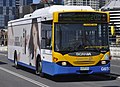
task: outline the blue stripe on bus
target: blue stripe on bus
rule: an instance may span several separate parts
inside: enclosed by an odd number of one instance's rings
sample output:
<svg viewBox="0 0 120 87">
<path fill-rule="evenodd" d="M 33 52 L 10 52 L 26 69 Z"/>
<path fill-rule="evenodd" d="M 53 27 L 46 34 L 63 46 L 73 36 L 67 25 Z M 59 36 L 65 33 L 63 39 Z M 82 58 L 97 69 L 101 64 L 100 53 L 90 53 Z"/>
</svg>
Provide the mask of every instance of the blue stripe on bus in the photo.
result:
<svg viewBox="0 0 120 87">
<path fill-rule="evenodd" d="M 52 75 L 66 74 L 84 74 L 80 72 L 80 67 L 65 67 L 58 65 L 55 63 L 44 61 L 42 61 L 42 72 L 47 74 Z M 90 71 L 86 74 L 95 74 L 99 73 L 97 74 L 101 73 L 105 74 L 110 73 L 110 70 L 105 70 L 107 66 L 108 69 L 110 67 L 110 63 L 106 64 L 108 65 L 96 66 L 91 66 L 89 67 Z M 102 69 L 104 70 L 101 70 Z"/>
<path fill-rule="evenodd" d="M 14 63 L 14 60 L 10 59 L 7 59 L 10 61 Z"/>
<path fill-rule="evenodd" d="M 19 65 L 32 69 L 35 70 L 37 69 L 33 66 L 31 66 L 27 64 L 20 62 L 18 62 L 18 66 Z"/>
<path fill-rule="evenodd" d="M 20 62 L 18 62 L 18 66 L 19 65 L 32 69 L 35 70 L 37 69 L 33 66 L 31 66 L 27 64 Z M 12 62 L 13 62 L 15 61 L 11 59 L 7 59 L 10 60 Z"/>
<path fill-rule="evenodd" d="M 53 76 L 53 75 L 66 74 L 82 74 L 80 71 L 80 67 L 64 67 L 52 62 L 42 61 L 42 72 Z M 96 73 L 100 74 L 99 73 L 107 74 L 108 73 L 109 75 L 110 71 L 111 70 L 105 70 L 106 68 L 104 67 L 110 68 L 110 63 L 108 63 L 108 64 L 100 66 L 90 66 L 89 68 L 90 70 L 91 71 L 86 74 L 98 74 Z M 35 70 L 37 69 L 33 66 L 31 66 L 21 62 L 18 62 L 19 65 L 32 69 Z M 10 61 L 15 62 L 13 60 L 9 59 Z M 101 68 L 103 68 L 103 71 L 101 71 Z"/>
</svg>

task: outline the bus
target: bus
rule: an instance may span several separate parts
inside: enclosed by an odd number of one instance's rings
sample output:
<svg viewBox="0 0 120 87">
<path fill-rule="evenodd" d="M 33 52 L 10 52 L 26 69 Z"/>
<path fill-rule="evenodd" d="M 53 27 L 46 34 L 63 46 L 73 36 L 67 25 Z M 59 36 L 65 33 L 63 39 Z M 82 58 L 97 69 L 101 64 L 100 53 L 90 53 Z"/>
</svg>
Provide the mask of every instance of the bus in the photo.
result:
<svg viewBox="0 0 120 87">
<path fill-rule="evenodd" d="M 38 75 L 43 76 L 46 74 L 53 76 L 57 75 L 74 74 L 105 74 L 109 74 L 110 72 L 110 55 L 108 41 L 109 38 L 108 33 L 109 13 L 105 12 L 97 11 L 88 6 L 71 6 L 53 5 L 53 6 L 42 8 L 37 10 L 30 14 L 25 15 L 24 18 L 22 18 L 14 20 L 8 22 L 8 59 L 14 62 L 14 63 L 16 67 L 19 65 L 35 70 Z"/>
</svg>

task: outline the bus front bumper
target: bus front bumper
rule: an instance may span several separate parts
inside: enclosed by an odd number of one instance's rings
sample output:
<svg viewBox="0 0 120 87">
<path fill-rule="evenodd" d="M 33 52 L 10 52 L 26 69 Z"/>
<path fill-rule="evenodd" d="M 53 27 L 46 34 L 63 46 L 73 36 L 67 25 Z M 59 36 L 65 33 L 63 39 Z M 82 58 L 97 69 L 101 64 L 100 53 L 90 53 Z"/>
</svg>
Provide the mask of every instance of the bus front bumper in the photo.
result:
<svg viewBox="0 0 120 87">
<path fill-rule="evenodd" d="M 99 66 L 94 66 L 80 67 L 73 67 L 61 66 L 55 63 L 48 62 L 44 61 L 42 61 L 42 72 L 53 76 L 55 75 L 70 74 L 109 74 L 110 72 L 110 61 L 108 64 Z"/>
</svg>

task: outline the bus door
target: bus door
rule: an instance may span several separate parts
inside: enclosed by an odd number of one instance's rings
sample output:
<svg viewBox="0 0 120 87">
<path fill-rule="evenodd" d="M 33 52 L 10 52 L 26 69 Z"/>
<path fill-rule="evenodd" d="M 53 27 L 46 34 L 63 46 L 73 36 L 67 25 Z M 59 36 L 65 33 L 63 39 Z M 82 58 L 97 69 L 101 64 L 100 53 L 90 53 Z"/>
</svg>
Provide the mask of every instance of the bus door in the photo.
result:
<svg viewBox="0 0 120 87">
<path fill-rule="evenodd" d="M 43 60 L 50 62 L 52 62 L 52 45 L 51 41 L 52 35 L 52 29 L 50 24 L 42 23 L 41 26 L 42 26 L 41 29 L 41 36 L 42 38 L 41 43 L 41 47 L 42 51 L 41 49 L 42 54 L 43 55 L 41 55 Z"/>
</svg>

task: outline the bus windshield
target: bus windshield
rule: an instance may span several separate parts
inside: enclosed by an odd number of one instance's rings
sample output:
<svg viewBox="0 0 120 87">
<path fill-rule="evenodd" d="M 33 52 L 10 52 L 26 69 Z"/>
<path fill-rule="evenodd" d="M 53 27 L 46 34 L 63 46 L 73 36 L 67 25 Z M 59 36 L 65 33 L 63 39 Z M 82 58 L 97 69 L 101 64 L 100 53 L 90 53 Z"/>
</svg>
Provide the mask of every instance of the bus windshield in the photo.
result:
<svg viewBox="0 0 120 87">
<path fill-rule="evenodd" d="M 54 50 L 57 51 L 64 51 L 69 52 L 74 51 L 89 50 L 95 50 L 100 51 L 101 46 L 102 47 L 105 48 L 107 47 L 108 49 L 108 27 L 106 26 L 108 26 L 107 22 L 106 24 L 96 24 L 96 26 L 84 26 L 84 24 L 78 23 L 56 23 L 55 26 L 55 45 Z"/>
</svg>

